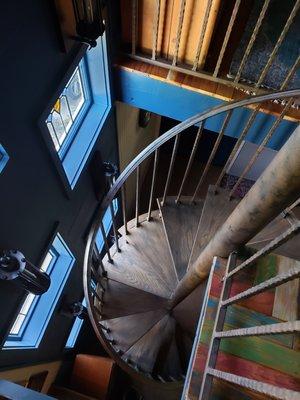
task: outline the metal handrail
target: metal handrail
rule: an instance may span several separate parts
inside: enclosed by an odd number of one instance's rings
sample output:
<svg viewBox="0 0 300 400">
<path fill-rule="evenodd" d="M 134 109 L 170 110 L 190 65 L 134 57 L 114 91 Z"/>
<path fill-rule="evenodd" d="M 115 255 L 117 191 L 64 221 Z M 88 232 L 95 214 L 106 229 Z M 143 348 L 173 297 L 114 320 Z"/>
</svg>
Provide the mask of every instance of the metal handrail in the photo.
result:
<svg viewBox="0 0 300 400">
<path fill-rule="evenodd" d="M 274 99 L 281 98 L 295 97 L 300 95 L 300 89 L 283 91 L 246 98 L 242 100 L 229 103 L 219 106 L 198 114 L 180 123 L 155 140 L 149 145 L 136 157 L 129 164 L 115 181 L 112 185 L 109 191 L 97 210 L 96 215 L 88 236 L 84 259 L 83 282 L 85 297 L 89 316 L 94 329 L 98 338 L 112 358 L 122 364 L 122 367 L 132 372 L 132 368 L 126 364 L 124 360 L 120 358 L 117 343 L 113 342 L 116 346 L 116 348 L 111 347 L 112 339 L 106 337 L 100 326 L 101 318 L 101 310 L 97 310 L 92 303 L 92 299 L 95 298 L 95 288 L 91 288 L 91 281 L 93 272 L 91 267 L 93 255 L 95 256 L 95 238 L 99 228 L 101 229 L 109 261 L 113 262 L 102 223 L 102 218 L 106 210 L 110 205 L 120 190 L 123 191 L 124 185 L 127 180 L 135 171 L 139 171 L 139 168 L 143 161 L 158 151 L 162 145 L 180 134 L 188 128 L 196 124 L 201 124 L 206 120 L 219 114 L 229 112 L 237 108 L 251 105 Z M 103 269 L 103 264 L 99 258 L 99 274 Z M 138 225 L 138 214 L 136 214 L 136 225 Z M 98 299 L 99 303 L 103 304 L 102 299 Z M 151 188 L 151 196 L 153 196 L 153 188 Z M 150 214 L 148 209 L 148 215 L 151 215 L 151 207 Z M 138 197 L 136 203 L 138 207 Z M 105 292 L 106 291 L 102 291 L 102 296 Z M 127 225 L 127 220 L 125 216 L 126 223 Z"/>
</svg>

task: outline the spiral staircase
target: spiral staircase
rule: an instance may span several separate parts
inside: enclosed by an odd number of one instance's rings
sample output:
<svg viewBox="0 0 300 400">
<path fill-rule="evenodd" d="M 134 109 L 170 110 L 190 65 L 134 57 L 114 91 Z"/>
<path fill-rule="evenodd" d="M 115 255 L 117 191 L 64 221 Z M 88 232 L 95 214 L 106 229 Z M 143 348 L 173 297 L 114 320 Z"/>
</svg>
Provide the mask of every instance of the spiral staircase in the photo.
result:
<svg viewBox="0 0 300 400">
<path fill-rule="evenodd" d="M 115 181 L 111 181 L 111 189 L 101 204 L 88 238 L 84 271 L 84 288 L 90 318 L 97 336 L 111 357 L 128 373 L 136 379 L 145 382 L 153 382 L 176 391 L 179 398 L 193 352 L 193 344 L 199 322 L 207 305 L 207 278 L 190 290 L 188 294 L 180 297 L 174 303 L 174 293 L 196 263 L 199 256 L 215 236 L 241 200 L 232 196 L 232 191 L 222 188 L 220 182 L 226 171 L 226 166 L 237 150 L 241 137 L 239 139 L 216 182 L 212 182 L 203 198 L 198 197 L 199 190 L 206 177 L 233 109 L 276 99 L 292 99 L 300 94 L 298 90 L 276 93 L 253 97 L 213 109 L 184 121 L 160 137 L 138 155 Z M 196 191 L 189 196 L 182 196 L 183 188 L 190 173 L 197 148 L 205 121 L 209 118 L 219 117 L 219 113 L 226 116 L 208 161 L 196 185 Z M 187 128 L 196 123 L 199 127 L 181 183 L 179 191 L 176 196 L 168 196 L 170 183 L 172 179 L 180 134 Z M 158 158 L 160 146 L 175 138 L 166 181 L 161 194 L 156 186 L 158 171 Z M 148 213 L 140 213 L 141 180 L 140 173 L 141 164 L 147 159 L 153 159 L 148 208 Z M 135 177 L 136 187 L 135 217 L 128 222 L 129 207 L 126 203 L 126 181 Z M 271 222 L 259 237 L 259 244 L 274 239 L 274 234 L 282 233 L 282 218 Z M 113 238 L 104 230 L 102 219 L 107 209 L 111 212 L 113 223 Z M 122 206 L 123 224 L 119 224 L 114 212 L 113 201 L 118 197 Z M 104 254 L 99 254 L 95 241 L 98 232 L 102 233 L 104 244 Z M 283 107 L 283 111 L 275 121 L 276 127 L 284 117 L 287 107 Z M 256 231 L 252 237 L 260 232 Z"/>
</svg>

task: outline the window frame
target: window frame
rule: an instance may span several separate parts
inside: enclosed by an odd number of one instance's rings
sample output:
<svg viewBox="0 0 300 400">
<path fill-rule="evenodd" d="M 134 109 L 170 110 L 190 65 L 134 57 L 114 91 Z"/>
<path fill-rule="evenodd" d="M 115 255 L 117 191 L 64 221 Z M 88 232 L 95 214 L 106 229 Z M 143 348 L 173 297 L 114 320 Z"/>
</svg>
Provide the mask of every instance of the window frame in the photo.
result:
<svg viewBox="0 0 300 400">
<path fill-rule="evenodd" d="M 43 258 L 41 265 L 49 251 L 53 252 L 54 249 L 56 257 L 51 260 L 48 270 L 51 278 L 51 283 L 50 287 L 46 293 L 40 296 L 36 295 L 36 298 L 33 300 L 35 304 L 30 306 L 31 309 L 26 316 L 18 334 L 9 334 L 4 344 L 3 349 L 7 350 L 14 349 L 31 349 L 38 348 L 61 295 L 73 266 L 75 262 L 75 258 L 71 251 L 63 239 L 61 235 L 57 232 L 54 237 Z M 14 323 L 20 314 L 20 310 L 15 318 Z"/>
<path fill-rule="evenodd" d="M 66 350 L 71 350 L 75 347 L 77 339 L 79 335 L 84 321 L 76 317 L 73 323 L 66 342 L 65 347 Z M 104 214 L 102 221 L 103 221 L 104 229 L 107 235 L 112 228 L 112 219 L 111 214 L 109 206 Z M 95 238 L 97 248 L 100 254 L 104 247 L 104 241 L 100 229 L 99 230 Z M 118 213 L 119 205 L 118 198 L 115 198 L 113 201 L 114 216 Z M 82 303 L 85 307 L 86 305 L 85 298 L 83 298 Z M 108 219 L 107 223 L 105 223 L 105 219 Z"/>
<path fill-rule="evenodd" d="M 61 181 L 68 197 L 72 197 L 72 192 L 76 185 L 91 156 L 92 151 L 97 140 L 101 135 L 102 129 L 112 109 L 111 86 L 109 76 L 109 64 L 105 34 L 97 40 L 98 45 L 91 50 L 87 50 L 87 46 L 83 45 L 71 65 L 58 88 L 54 93 L 39 119 L 38 124 L 44 140 L 49 151 Z M 56 150 L 47 125 L 46 121 L 55 103 L 60 96 L 82 59 L 87 71 L 86 76 L 89 81 L 89 85 L 91 92 L 91 103 L 85 115 L 81 120 L 76 133 L 73 136 L 66 151 L 60 156 Z"/>
<path fill-rule="evenodd" d="M 9 157 L 6 151 L 2 145 L 0 143 L 0 156 L 1 154 L 0 163 L 0 173 L 2 172 L 6 165 L 9 159 Z"/>
</svg>

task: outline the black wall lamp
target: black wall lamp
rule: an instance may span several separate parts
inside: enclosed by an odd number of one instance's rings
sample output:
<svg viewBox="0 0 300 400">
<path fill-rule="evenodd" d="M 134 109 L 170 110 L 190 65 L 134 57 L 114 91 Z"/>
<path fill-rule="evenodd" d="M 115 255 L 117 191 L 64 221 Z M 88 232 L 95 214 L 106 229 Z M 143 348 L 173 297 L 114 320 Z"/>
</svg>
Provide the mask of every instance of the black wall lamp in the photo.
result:
<svg viewBox="0 0 300 400">
<path fill-rule="evenodd" d="M 27 260 L 24 255 L 20 251 L 16 250 L 8 250 L 0 253 L 0 280 L 7 280 L 11 281 L 20 287 L 36 295 L 41 295 L 49 289 L 51 282 L 50 276 L 46 273 L 42 271 Z"/>
<path fill-rule="evenodd" d="M 64 43 L 64 48 L 67 52 L 71 47 L 75 40 L 87 44 L 91 47 L 95 47 L 97 44 L 97 39 L 104 34 L 105 27 L 103 17 L 103 0 L 55 0 L 55 3 L 59 19 L 62 34 Z"/>
<path fill-rule="evenodd" d="M 78 40 L 88 44 L 92 47 L 95 47 L 97 44 L 97 38 L 103 35 L 105 29 L 102 16 L 102 5 L 100 0 L 73 0 L 74 16 L 75 14 L 77 36 Z"/>
</svg>

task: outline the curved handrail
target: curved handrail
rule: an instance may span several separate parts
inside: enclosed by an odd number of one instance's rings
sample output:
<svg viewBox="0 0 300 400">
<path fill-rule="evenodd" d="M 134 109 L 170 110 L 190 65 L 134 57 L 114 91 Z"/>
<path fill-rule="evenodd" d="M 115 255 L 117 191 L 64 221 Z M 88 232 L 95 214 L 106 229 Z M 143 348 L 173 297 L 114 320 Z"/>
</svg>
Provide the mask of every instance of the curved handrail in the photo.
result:
<svg viewBox="0 0 300 400">
<path fill-rule="evenodd" d="M 188 128 L 216 115 L 233 110 L 237 108 L 259 103 L 280 98 L 296 97 L 300 95 L 300 89 L 289 90 L 248 97 L 242 100 L 230 102 L 220 106 L 217 106 L 207 111 L 202 112 L 180 123 L 156 139 L 132 160 L 116 180 L 103 200 L 96 213 L 95 219 L 88 235 L 86 249 L 84 259 L 83 280 L 84 292 L 89 316 L 94 329 L 98 338 L 112 358 L 123 364 L 124 368 L 132 372 L 132 369 L 128 367 L 125 361 L 120 358 L 115 350 L 109 345 L 106 337 L 95 322 L 97 318 L 95 310 L 91 305 L 91 296 L 88 283 L 91 281 L 91 270 L 90 266 L 92 261 L 92 257 L 96 234 L 97 234 L 101 220 L 105 212 L 123 185 L 129 177 L 141 164 L 145 160 L 165 143 Z"/>
</svg>

